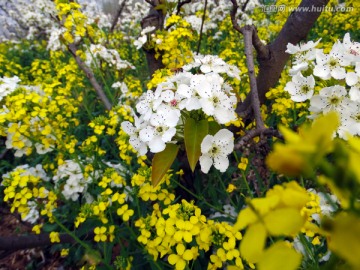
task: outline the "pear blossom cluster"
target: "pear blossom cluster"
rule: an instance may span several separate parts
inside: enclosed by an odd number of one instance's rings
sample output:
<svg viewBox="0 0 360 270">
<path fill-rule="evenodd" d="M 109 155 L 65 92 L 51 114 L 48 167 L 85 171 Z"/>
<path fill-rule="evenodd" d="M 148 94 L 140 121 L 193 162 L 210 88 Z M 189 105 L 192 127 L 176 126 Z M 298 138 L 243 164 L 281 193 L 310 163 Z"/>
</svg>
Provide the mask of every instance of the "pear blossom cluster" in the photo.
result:
<svg viewBox="0 0 360 270">
<path fill-rule="evenodd" d="M 290 54 L 294 55 L 294 61 L 290 71 L 293 80 L 286 84 L 285 89 L 290 95 L 292 100 L 296 102 L 304 102 L 309 100 L 309 111 L 312 113 L 311 118 L 334 111 L 338 112 L 341 120 L 341 124 L 337 132 L 340 138 L 345 138 L 349 135 L 360 135 L 360 43 L 352 41 L 348 32 L 344 37 L 342 41 L 335 42 L 329 53 L 325 53 L 324 50 L 316 48 L 320 41 L 315 42 L 311 41 L 305 44 L 296 45 L 288 44 L 286 52 Z M 318 81 L 322 81 L 322 85 L 327 85 L 319 91 L 314 91 Z"/>
<path fill-rule="evenodd" d="M 0 77 L 0 101 L 5 97 L 15 91 L 18 85 L 18 84 L 21 80 L 16 76 L 12 76 L 14 77 Z"/>
<path fill-rule="evenodd" d="M 97 58 L 100 58 L 106 62 L 111 66 L 113 66 L 118 70 L 129 68 L 134 69 L 136 68 L 129 62 L 125 60 L 121 59 L 121 58 L 118 52 L 114 49 L 108 49 L 104 46 L 100 44 L 91 44 L 87 53 L 86 54 L 86 63 L 89 67 L 92 63 L 96 62 L 99 67 L 99 63 L 97 63 Z"/>
<path fill-rule="evenodd" d="M 226 129 L 220 129 L 214 136 L 210 135 L 205 136 L 201 144 L 201 150 L 202 154 L 199 160 L 200 162 L 202 172 L 208 173 L 212 165 L 221 172 L 225 172 L 229 165 L 228 155 L 231 154 L 234 148 L 234 138 L 232 132 Z"/>
<path fill-rule="evenodd" d="M 235 107 L 237 100 L 230 85 L 226 83 L 220 74 L 226 73 L 230 77 L 239 78 L 240 71 L 235 66 L 229 65 L 217 56 L 208 55 L 206 56 L 196 56 L 193 63 L 183 67 L 183 71 L 174 75 L 164 82 L 159 84 L 154 91 L 149 90 L 141 96 L 136 108 L 139 116 L 133 113 L 134 119 L 134 123 L 127 121 L 122 122 L 121 127 L 130 137 L 129 142 L 140 155 L 146 154 L 149 148 L 151 153 L 157 153 L 163 151 L 168 143 L 173 143 L 182 137 L 182 132 L 181 125 L 184 121 L 182 116 L 189 115 L 194 112 L 202 114 L 204 118 L 208 118 L 212 117 L 217 123 L 224 124 L 236 120 Z M 213 163 L 219 171 L 224 171 L 228 166 L 228 161 L 226 156 L 233 150 L 233 136 L 231 132 L 226 130 L 221 130 L 218 135 L 207 137 L 202 146 L 204 156 L 200 159 L 203 169 L 206 174 Z M 189 71 L 199 71 L 194 74 Z M 219 151 L 211 151 L 216 148 Z"/>
<path fill-rule="evenodd" d="M 64 196 L 66 200 L 70 200 L 74 201 L 78 200 L 80 194 L 86 193 L 88 185 L 92 182 L 92 177 L 85 177 L 82 171 L 81 167 L 79 163 L 72 160 L 66 160 L 63 164 L 59 166 L 57 171 L 53 178 L 54 183 L 58 187 L 63 186 L 61 192 Z"/>
</svg>

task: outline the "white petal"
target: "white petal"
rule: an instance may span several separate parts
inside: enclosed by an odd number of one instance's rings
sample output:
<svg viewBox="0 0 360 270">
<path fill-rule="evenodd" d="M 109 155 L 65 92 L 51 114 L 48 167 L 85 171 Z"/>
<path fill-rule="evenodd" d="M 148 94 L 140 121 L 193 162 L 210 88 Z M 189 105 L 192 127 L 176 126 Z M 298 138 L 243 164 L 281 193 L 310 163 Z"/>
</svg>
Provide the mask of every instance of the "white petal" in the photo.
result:
<svg viewBox="0 0 360 270">
<path fill-rule="evenodd" d="M 344 68 L 340 67 L 337 67 L 331 70 L 331 76 L 336 79 L 339 80 L 344 79 L 346 76 L 346 72 Z"/>
<path fill-rule="evenodd" d="M 215 108 L 214 113 L 214 117 L 216 121 L 220 124 L 225 124 L 231 121 L 237 120 L 236 119 L 236 115 L 234 111 L 232 110 L 227 109 L 220 106 L 220 107 Z"/>
<path fill-rule="evenodd" d="M 358 75 L 354 72 L 350 72 L 346 74 L 346 82 L 348 86 L 352 86 L 356 84 L 359 80 L 359 79 Z"/>
<path fill-rule="evenodd" d="M 169 102 L 174 99 L 174 92 L 170 90 L 165 90 L 167 91 L 163 91 L 161 94 L 161 97 L 163 101 L 168 102 Z"/>
<path fill-rule="evenodd" d="M 125 121 L 121 123 L 121 127 L 125 133 L 126 132 L 129 136 L 130 135 L 134 134 L 135 130 L 135 129 L 132 123 L 128 121 Z"/>
<path fill-rule="evenodd" d="M 170 128 L 162 135 L 162 139 L 165 143 L 166 142 L 172 141 L 171 140 L 176 133 L 176 128 Z"/>
<path fill-rule="evenodd" d="M 157 153 L 163 151 L 165 149 L 166 145 L 165 143 L 160 136 L 156 136 L 148 143 L 151 152 L 153 153 Z"/>
<path fill-rule="evenodd" d="M 211 159 L 208 155 L 202 155 L 201 157 L 200 155 L 199 162 L 200 160 L 201 171 L 204 173 L 208 173 L 213 163 L 212 157 Z"/>
<path fill-rule="evenodd" d="M 316 65 L 313 71 L 313 73 L 314 75 L 319 77 L 325 80 L 329 79 L 331 78 L 330 73 L 330 68 L 328 66 L 322 65 Z"/>
<path fill-rule="evenodd" d="M 208 73 L 212 71 L 211 65 L 210 67 L 208 64 L 203 64 L 205 65 L 201 65 L 200 70 L 204 73 Z"/>
<path fill-rule="evenodd" d="M 221 172 L 225 172 L 227 169 L 229 165 L 229 161 L 227 157 L 225 156 L 218 156 L 214 157 L 214 164 L 215 168 L 219 170 Z"/>
<path fill-rule="evenodd" d="M 211 135 L 206 135 L 203 140 L 201 144 L 201 150 L 202 154 L 207 153 L 208 153 L 211 148 L 212 148 L 213 144 L 213 136 Z"/>
<path fill-rule="evenodd" d="M 139 136 L 140 140 L 144 142 L 148 142 L 152 140 L 153 139 L 155 130 L 154 127 L 151 126 L 147 126 L 147 127 L 141 130 L 140 129 Z"/>
<path fill-rule="evenodd" d="M 213 102 L 208 98 L 204 98 L 200 99 L 200 101 L 201 107 L 205 114 L 209 115 L 207 116 L 212 116 L 214 113 L 214 108 L 215 110 Z"/>
<path fill-rule="evenodd" d="M 184 84 L 180 84 L 177 89 L 177 93 L 180 95 L 184 97 L 189 98 L 192 96 L 193 92 L 193 91 L 189 86 Z"/>
<path fill-rule="evenodd" d="M 201 108 L 202 107 L 200 103 L 199 99 L 194 97 L 195 98 L 190 98 L 187 103 L 186 108 L 186 110 L 190 111 L 195 110 L 197 110 Z"/>
<path fill-rule="evenodd" d="M 349 92 L 350 99 L 354 101 L 360 101 L 360 89 L 356 87 L 352 87 Z"/>
<path fill-rule="evenodd" d="M 300 51 L 300 50 L 299 46 L 294 45 L 290 43 L 288 43 L 287 46 L 287 50 L 285 52 L 289 54 L 294 54 Z"/>
</svg>

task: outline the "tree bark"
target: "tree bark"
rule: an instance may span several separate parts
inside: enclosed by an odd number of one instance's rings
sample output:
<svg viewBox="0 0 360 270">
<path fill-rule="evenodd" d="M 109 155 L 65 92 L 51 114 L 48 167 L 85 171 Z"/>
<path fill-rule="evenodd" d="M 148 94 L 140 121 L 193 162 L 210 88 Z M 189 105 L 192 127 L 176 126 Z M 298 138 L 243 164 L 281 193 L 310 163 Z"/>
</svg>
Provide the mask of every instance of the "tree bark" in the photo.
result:
<svg viewBox="0 0 360 270">
<path fill-rule="evenodd" d="M 289 60 L 290 55 L 285 52 L 288 43 L 296 44 L 305 39 L 309 32 L 329 1 L 330 0 L 303 0 L 299 6 L 289 17 L 275 40 L 268 45 L 268 54 L 264 54 L 258 55 L 257 59 L 259 64 L 259 72 L 257 76 L 257 80 L 258 92 L 260 103 L 264 103 L 266 94 L 270 88 L 275 86 L 278 81 L 287 61 Z M 240 114 L 248 110 L 251 104 L 251 97 L 249 94 L 244 102 L 239 104 L 236 110 L 238 114 Z"/>
</svg>

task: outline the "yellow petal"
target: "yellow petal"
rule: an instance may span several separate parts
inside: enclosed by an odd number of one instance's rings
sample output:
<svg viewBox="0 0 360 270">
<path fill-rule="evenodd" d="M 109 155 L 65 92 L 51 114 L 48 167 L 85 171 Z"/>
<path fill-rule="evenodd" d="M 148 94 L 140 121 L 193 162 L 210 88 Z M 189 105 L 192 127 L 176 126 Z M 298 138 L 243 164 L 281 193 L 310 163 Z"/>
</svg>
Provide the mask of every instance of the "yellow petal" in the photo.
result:
<svg viewBox="0 0 360 270">
<path fill-rule="evenodd" d="M 260 223 L 256 223 L 248 227 L 248 228 L 240 244 L 240 251 L 241 257 L 248 261 L 250 263 L 256 263 L 260 258 L 263 252 L 267 235 L 265 227 Z"/>
<path fill-rule="evenodd" d="M 328 242 L 329 249 L 344 259 L 352 265 L 356 269 L 360 269 L 360 218 L 354 215 L 342 212 L 335 217 L 334 221 L 331 222 L 328 230 L 327 230 L 330 234 Z M 326 222 L 324 225 L 326 231 Z"/>
<path fill-rule="evenodd" d="M 304 170 L 305 164 L 306 164 L 305 157 L 296 150 L 291 148 L 286 145 L 280 144 L 276 144 L 274 147 L 274 151 L 269 154 L 266 159 L 266 163 L 269 168 L 274 171 L 279 173 L 283 173 L 289 176 L 297 176 L 301 174 Z"/>
<path fill-rule="evenodd" d="M 299 209 L 289 208 L 281 208 L 270 212 L 263 219 L 266 227 L 270 234 L 274 236 L 284 235 L 286 236 L 290 236 L 294 235 L 300 231 L 306 220 L 301 216 Z"/>
<path fill-rule="evenodd" d="M 279 126 L 279 130 L 283 136 L 287 143 L 288 142 L 293 143 L 297 143 L 301 142 L 302 138 L 295 132 L 288 128 L 284 126 Z"/>
<path fill-rule="evenodd" d="M 185 250 L 185 246 L 183 244 L 179 244 L 176 246 L 176 250 L 179 256 L 180 255 L 181 256 L 184 252 Z"/>
<path fill-rule="evenodd" d="M 277 242 L 269 248 L 264 252 L 261 259 L 257 265 L 257 269 L 262 270 L 297 270 L 300 265 L 302 256 L 287 244 L 284 242 Z"/>
<path fill-rule="evenodd" d="M 169 264 L 174 265 L 178 262 L 179 258 L 179 256 L 175 254 L 170 254 L 168 258 L 168 260 Z"/>
<path fill-rule="evenodd" d="M 238 216 L 237 221 L 234 225 L 234 229 L 238 231 L 242 230 L 248 226 L 248 225 L 253 223 L 257 221 L 258 218 L 254 212 L 249 208 L 242 209 Z"/>
<path fill-rule="evenodd" d="M 182 256 L 184 260 L 189 261 L 193 259 L 193 255 L 192 251 L 188 249 L 188 250 L 185 251 Z"/>
</svg>

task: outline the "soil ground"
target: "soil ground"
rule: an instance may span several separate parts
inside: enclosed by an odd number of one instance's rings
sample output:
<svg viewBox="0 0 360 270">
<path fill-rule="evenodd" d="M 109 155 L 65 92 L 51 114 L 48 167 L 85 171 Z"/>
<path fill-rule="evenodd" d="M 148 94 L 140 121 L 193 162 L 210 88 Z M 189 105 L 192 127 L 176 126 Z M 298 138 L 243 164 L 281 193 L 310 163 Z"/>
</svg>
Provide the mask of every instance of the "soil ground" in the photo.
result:
<svg viewBox="0 0 360 270">
<path fill-rule="evenodd" d="M 29 249 L 21 250 L 13 252 L 0 251 L 0 270 L 66 270 L 61 263 L 62 258 L 58 255 L 51 254 L 45 250 L 33 248 L 34 249 Z M 6 236 L 23 235 L 31 232 L 31 225 L 19 221 L 19 219 L 14 213 L 10 213 L 9 209 L 1 205 L 0 206 L 0 236 Z"/>
</svg>

